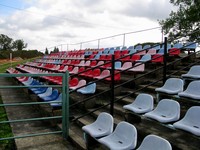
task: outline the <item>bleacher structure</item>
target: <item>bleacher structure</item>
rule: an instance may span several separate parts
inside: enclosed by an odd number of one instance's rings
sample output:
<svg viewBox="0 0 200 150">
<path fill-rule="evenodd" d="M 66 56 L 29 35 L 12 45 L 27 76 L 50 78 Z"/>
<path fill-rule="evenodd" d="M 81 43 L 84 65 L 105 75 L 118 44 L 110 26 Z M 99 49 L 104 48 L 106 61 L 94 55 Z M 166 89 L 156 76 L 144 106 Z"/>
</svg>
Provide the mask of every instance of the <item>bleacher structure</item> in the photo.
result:
<svg viewBox="0 0 200 150">
<path fill-rule="evenodd" d="M 148 145 L 149 141 L 156 143 L 157 140 L 169 149 L 199 149 L 199 145 L 200 139 L 199 135 L 200 131 L 200 122 L 199 117 L 195 112 L 199 112 L 199 104 L 200 94 L 198 88 L 196 92 L 194 87 L 200 87 L 199 77 L 197 73 L 191 74 L 197 70 L 200 60 L 198 56 L 199 51 L 195 51 L 199 43 L 194 42 L 185 44 L 180 43 L 172 44 L 163 43 L 155 45 L 148 45 L 129 46 L 93 49 L 66 51 L 46 55 L 31 62 L 27 62 L 24 64 L 20 64 L 15 68 L 8 68 L 7 72 L 12 74 L 21 72 L 35 74 L 44 73 L 48 74 L 69 72 L 69 88 L 70 104 L 69 108 L 70 116 L 70 120 L 69 139 L 78 147 L 84 149 L 91 147 L 94 149 L 97 147 L 107 147 L 111 149 L 145 149 Z M 39 101 L 54 101 L 58 103 L 49 104 L 49 108 L 53 111 L 48 112 L 54 115 L 58 114 L 62 108 L 61 101 L 62 93 L 59 89 L 43 87 L 41 88 L 30 88 L 29 93 L 37 95 Z M 40 78 L 21 77 L 17 79 L 20 84 L 29 85 L 62 84 L 62 77 L 52 76 L 44 76 Z M 114 128 L 111 129 L 104 124 L 108 122 L 102 118 L 100 124 L 87 126 L 95 121 L 102 114 L 110 113 L 109 118 L 112 114 L 113 121 L 109 122 Z M 84 132 L 89 133 L 96 142 L 90 145 L 88 139 L 84 136 Z M 108 133 L 102 135 L 101 132 L 105 128 L 109 128 Z M 171 80 L 170 84 L 163 86 L 165 82 Z M 62 122 L 58 121 L 56 122 L 59 127 Z M 170 88 L 171 84 L 173 89 L 170 94 Z M 159 145 L 154 144 L 152 149 Z M 175 91 L 176 85 L 179 89 Z M 192 69 L 195 65 L 197 69 Z M 177 79 L 181 83 L 176 83 Z M 188 72 L 189 68 L 193 71 Z M 100 132 L 101 136 L 96 135 Z"/>
</svg>

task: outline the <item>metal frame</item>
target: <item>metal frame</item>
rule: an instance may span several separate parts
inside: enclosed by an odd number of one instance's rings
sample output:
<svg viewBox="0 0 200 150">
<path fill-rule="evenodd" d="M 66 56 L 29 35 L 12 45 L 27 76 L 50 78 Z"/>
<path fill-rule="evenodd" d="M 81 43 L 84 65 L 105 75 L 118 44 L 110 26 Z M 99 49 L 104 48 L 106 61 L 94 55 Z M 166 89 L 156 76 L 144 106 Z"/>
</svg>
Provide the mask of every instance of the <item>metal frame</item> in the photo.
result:
<svg viewBox="0 0 200 150">
<path fill-rule="evenodd" d="M 23 119 L 13 120 L 5 121 L 1 121 L 0 124 L 13 123 L 21 122 L 34 121 L 45 120 L 58 119 L 62 119 L 62 128 L 60 131 L 48 132 L 33 134 L 29 134 L 18 136 L 2 138 L 0 138 L 0 141 L 5 140 L 9 140 L 13 139 L 29 137 L 45 135 L 54 134 L 62 134 L 62 137 L 66 140 L 69 134 L 69 100 L 68 81 L 68 76 L 69 76 L 68 72 L 65 73 L 46 74 L 33 74 L 25 73 L 15 74 L 11 74 L 3 73 L 5 74 L 0 74 L 0 78 L 3 77 L 11 77 L 9 78 L 26 76 L 31 77 L 52 76 L 62 76 L 63 79 L 62 84 L 63 85 L 47 85 L 29 86 L 25 86 L 21 85 L 15 86 L 0 86 L 1 89 L 16 88 L 23 88 L 42 87 L 61 87 L 62 89 L 62 116 L 48 117 L 35 118 Z M 14 103 L 4 104 L 0 104 L 0 107 L 6 107 L 31 105 L 45 104 L 56 103 L 56 102 L 51 101 L 49 102 L 38 102 L 20 103 Z"/>
</svg>

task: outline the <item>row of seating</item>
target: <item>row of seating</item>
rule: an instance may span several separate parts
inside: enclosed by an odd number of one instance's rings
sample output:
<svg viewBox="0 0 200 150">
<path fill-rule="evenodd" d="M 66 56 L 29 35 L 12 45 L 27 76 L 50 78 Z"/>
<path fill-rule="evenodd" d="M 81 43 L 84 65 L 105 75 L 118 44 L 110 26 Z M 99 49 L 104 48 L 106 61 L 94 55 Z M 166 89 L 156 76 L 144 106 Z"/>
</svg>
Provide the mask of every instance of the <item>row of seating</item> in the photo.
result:
<svg viewBox="0 0 200 150">
<path fill-rule="evenodd" d="M 126 105 L 123 106 L 124 109 L 132 112 L 138 114 L 144 114 L 143 116 L 156 120 L 161 123 L 173 123 L 173 127 L 187 131 L 195 135 L 200 136 L 200 120 L 198 116 L 200 112 L 200 106 L 194 106 L 190 108 L 189 108 L 184 117 L 180 120 L 179 121 L 180 115 L 180 105 L 177 101 L 170 99 L 162 99 L 153 110 L 153 98 L 151 95 L 147 94 L 139 94 L 133 102 L 133 103 Z"/>
<path fill-rule="evenodd" d="M 51 67 L 47 67 L 47 65 L 46 65 L 42 67 L 41 65 L 33 63 L 26 63 L 25 65 L 39 68 L 49 70 L 55 72 L 66 72 L 68 70 L 70 74 L 77 74 L 84 71 L 85 70 L 89 67 L 92 68 L 99 66 L 99 68 L 104 69 L 111 69 L 112 64 L 110 63 L 104 63 L 103 61 L 99 61 L 96 65 L 95 63 L 97 62 L 92 61 L 90 66 L 85 66 L 79 65 L 81 66 L 73 66 L 75 67 L 68 65 L 51 65 Z M 114 69 L 119 70 L 125 70 L 135 72 L 144 72 L 145 70 L 145 64 L 143 63 L 137 63 L 133 64 L 132 62 L 124 62 L 123 65 L 120 61 L 116 61 L 114 64 Z M 21 65 L 16 68 L 22 68 L 25 66 Z M 86 64 L 88 62 L 87 60 Z"/>
<path fill-rule="evenodd" d="M 86 144 L 89 148 L 88 140 L 88 136 L 90 136 L 100 143 L 112 150 L 124 150 L 135 149 L 137 144 L 137 130 L 134 125 L 131 124 L 127 122 L 123 121 L 118 124 L 117 125 L 114 131 L 113 130 L 114 124 L 114 120 L 113 118 L 110 114 L 103 112 L 98 115 L 96 121 L 91 124 L 81 127 L 84 132 L 85 136 Z M 171 144 L 166 140 L 164 138 L 154 135 L 149 135 L 144 138 L 144 139 L 141 144 L 137 149 L 138 150 L 145 150 L 143 149 L 153 150 L 160 149 L 171 150 L 172 148 Z"/>
<path fill-rule="evenodd" d="M 160 95 L 158 94 L 162 94 L 175 95 L 176 97 L 187 98 L 196 100 L 200 100 L 200 81 L 198 80 L 197 80 L 190 82 L 186 89 L 184 91 L 184 81 L 182 79 L 176 78 L 171 78 L 167 79 L 163 86 L 159 88 L 156 88 L 155 90 L 157 93 L 157 101 L 159 101 L 160 97 L 159 99 Z"/>
<path fill-rule="evenodd" d="M 105 78 L 106 81 L 111 81 L 111 76 L 110 78 L 111 73 L 110 70 L 105 69 L 101 71 L 100 69 L 92 69 L 94 70 L 89 70 L 79 74 L 79 76 L 90 79 L 101 79 Z M 18 66 L 18 70 L 19 69 L 26 72 L 31 73 L 54 73 L 52 72 L 51 72 L 40 69 L 27 66 L 21 67 Z M 43 78 L 47 80 L 56 84 L 60 84 L 61 86 L 62 82 L 62 77 L 56 76 L 44 76 Z M 119 72 L 117 71 L 113 72 L 115 73 L 114 78 L 115 81 L 119 81 L 121 80 L 121 76 Z M 79 69 L 75 67 L 75 69 L 74 69 L 70 71 L 71 70 L 68 70 L 70 74 L 76 74 L 80 72 L 84 71 L 84 69 L 82 70 L 78 70 Z M 77 72 L 75 72 L 75 70 L 76 68 L 77 70 Z"/>
<path fill-rule="evenodd" d="M 51 106 L 54 107 L 60 107 L 62 106 L 61 101 L 62 103 L 62 93 L 59 94 L 58 90 L 57 89 L 53 89 L 50 87 L 45 86 L 45 84 L 37 80 L 32 78 L 33 77 L 17 77 L 17 80 L 21 83 L 27 86 L 40 85 L 43 87 L 32 88 L 28 88 L 35 94 L 39 96 L 38 97 L 44 101 L 54 101 L 54 103 L 51 103 Z M 74 90 L 78 89 L 77 90 L 77 92 L 83 94 L 94 94 L 96 91 L 96 83 L 93 83 L 89 82 L 87 86 L 85 80 L 80 80 L 79 82 L 78 78 L 74 78 L 69 80 L 69 89 Z M 7 71 L 8 72 L 12 74 L 15 74 L 20 73 L 19 71 L 13 68 L 8 68 Z M 46 78 L 50 76 L 44 76 Z"/>
</svg>

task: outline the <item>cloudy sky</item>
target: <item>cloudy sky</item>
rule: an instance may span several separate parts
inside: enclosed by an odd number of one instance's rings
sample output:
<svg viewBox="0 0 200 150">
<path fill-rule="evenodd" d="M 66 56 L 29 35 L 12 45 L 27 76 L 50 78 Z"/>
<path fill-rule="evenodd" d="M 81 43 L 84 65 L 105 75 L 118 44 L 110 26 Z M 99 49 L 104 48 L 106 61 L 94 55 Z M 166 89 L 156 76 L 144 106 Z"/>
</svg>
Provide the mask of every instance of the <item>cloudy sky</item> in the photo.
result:
<svg viewBox="0 0 200 150">
<path fill-rule="evenodd" d="M 4 34 L 14 39 L 23 39 L 28 45 L 28 49 L 37 49 L 43 51 L 46 47 L 51 48 L 58 45 L 59 49 L 66 50 L 68 45 L 68 49 L 79 49 L 81 45 L 69 45 L 71 44 L 83 42 L 119 34 L 149 29 L 159 27 L 158 20 L 167 18 L 170 12 L 175 9 L 173 5 L 169 3 L 169 0 L 0 0 L 0 34 Z M 132 45 L 144 42 L 160 42 L 162 39 L 161 29 L 148 30 L 150 31 L 132 33 L 125 36 L 125 45 Z M 123 45 L 123 35 L 105 39 L 99 41 L 100 47 L 104 47 L 119 46 Z M 94 48 L 98 46 L 98 40 L 82 44 L 82 48 Z"/>
</svg>

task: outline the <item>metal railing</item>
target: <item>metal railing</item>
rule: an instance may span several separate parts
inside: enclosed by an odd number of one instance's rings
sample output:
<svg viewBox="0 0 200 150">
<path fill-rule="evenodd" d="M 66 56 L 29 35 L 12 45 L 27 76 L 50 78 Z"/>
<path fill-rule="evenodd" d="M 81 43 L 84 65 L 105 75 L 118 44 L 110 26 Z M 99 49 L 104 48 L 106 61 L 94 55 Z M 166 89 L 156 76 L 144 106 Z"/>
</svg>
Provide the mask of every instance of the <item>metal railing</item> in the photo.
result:
<svg viewBox="0 0 200 150">
<path fill-rule="evenodd" d="M 95 97 L 103 94 L 107 92 L 111 92 L 110 102 L 92 110 L 92 111 L 86 113 L 81 115 L 71 121 L 76 121 L 76 120 L 92 113 L 96 111 L 106 107 L 110 105 L 110 114 L 113 115 L 114 113 L 114 103 L 119 101 L 131 95 L 135 94 L 135 93 L 143 90 L 148 87 L 157 83 L 160 81 L 164 82 L 162 83 L 164 84 L 167 78 L 168 78 L 175 73 L 169 74 L 168 73 L 168 67 L 176 63 L 181 61 L 186 58 L 190 57 L 195 54 L 198 53 L 199 53 L 199 51 L 191 53 L 184 57 L 179 59 L 172 62 L 168 62 L 167 43 L 167 39 L 166 37 L 163 44 L 162 42 L 161 45 L 165 44 L 164 45 L 164 54 L 161 56 L 159 57 L 164 57 L 162 66 L 159 67 L 149 72 L 142 74 L 139 76 L 129 80 L 123 83 L 116 85 L 115 86 L 114 77 L 115 73 L 114 72 L 114 65 L 115 61 L 119 61 L 122 58 L 126 57 L 127 55 L 117 59 L 114 58 L 114 56 L 113 54 L 112 60 L 105 63 L 99 66 L 93 68 L 93 69 L 101 66 L 111 62 L 112 63 L 111 72 L 111 78 L 110 89 L 91 96 L 83 100 L 70 105 L 70 108 L 76 106 L 81 103 L 85 102 Z M 133 81 L 139 80 L 144 77 L 152 74 L 158 71 L 159 70 L 163 70 L 162 77 L 151 83 L 141 88 L 139 88 L 133 92 L 126 95 L 120 98 L 116 99 L 114 95 L 115 89 L 116 89 L 123 86 L 124 85 Z M 193 42 L 180 48 L 182 50 L 180 51 L 185 51 L 185 47 L 193 44 L 197 42 Z M 96 82 L 101 81 L 108 77 L 106 77 L 99 80 L 92 81 L 90 84 L 95 83 Z M 87 69 L 87 70 L 81 72 L 75 75 L 70 76 L 72 77 L 77 76 L 82 73 L 87 71 L 91 69 Z M 176 71 L 176 72 L 177 73 L 182 70 L 189 67 L 190 65 L 189 65 L 185 67 Z M 122 73 L 132 68 L 129 68 L 127 69 L 119 72 Z M 200 61 L 195 62 L 197 63 L 192 63 L 192 65 L 199 63 Z M 148 63 L 152 60 L 150 60 L 144 63 Z M 74 91 L 70 91 L 70 93 L 71 93 L 77 90 L 72 90 Z M 86 85 L 79 88 L 81 88 L 86 86 L 89 85 L 89 84 Z M 131 67 L 134 68 L 135 66 Z M 147 48 L 150 49 L 152 48 Z M 138 53 L 133 53 L 136 54 Z"/>
<path fill-rule="evenodd" d="M 62 94 L 62 115 L 58 116 L 42 117 L 38 118 L 20 119 L 4 121 L 0 121 L 0 125 L 4 124 L 13 123 L 27 122 L 36 121 L 47 120 L 58 119 L 62 119 L 62 129 L 58 131 L 47 132 L 31 134 L 27 134 L 23 135 L 10 137 L 0 138 L 0 141 L 5 140 L 9 140 L 13 139 L 29 137 L 45 135 L 54 134 L 62 134 L 62 137 L 66 140 L 69 134 L 69 100 L 68 81 L 68 72 L 65 73 L 45 74 L 31 74 L 27 73 L 11 74 L 6 73 L 2 74 L 0 74 L 0 78 L 7 78 L 26 77 L 33 77 L 52 76 L 61 76 L 63 80 L 62 81 L 62 85 L 32 85 L 28 86 L 22 85 L 0 85 L 0 89 L 6 89 L 31 88 L 50 87 L 57 88 L 61 88 Z M 8 103 L 0 104 L 0 107 L 26 106 L 35 105 L 40 105 L 54 103 L 58 103 L 58 101 L 56 102 L 52 101 L 46 102 L 41 102 L 37 101 L 39 102 L 29 102 L 23 103 L 25 102 L 19 103 Z"/>
</svg>

